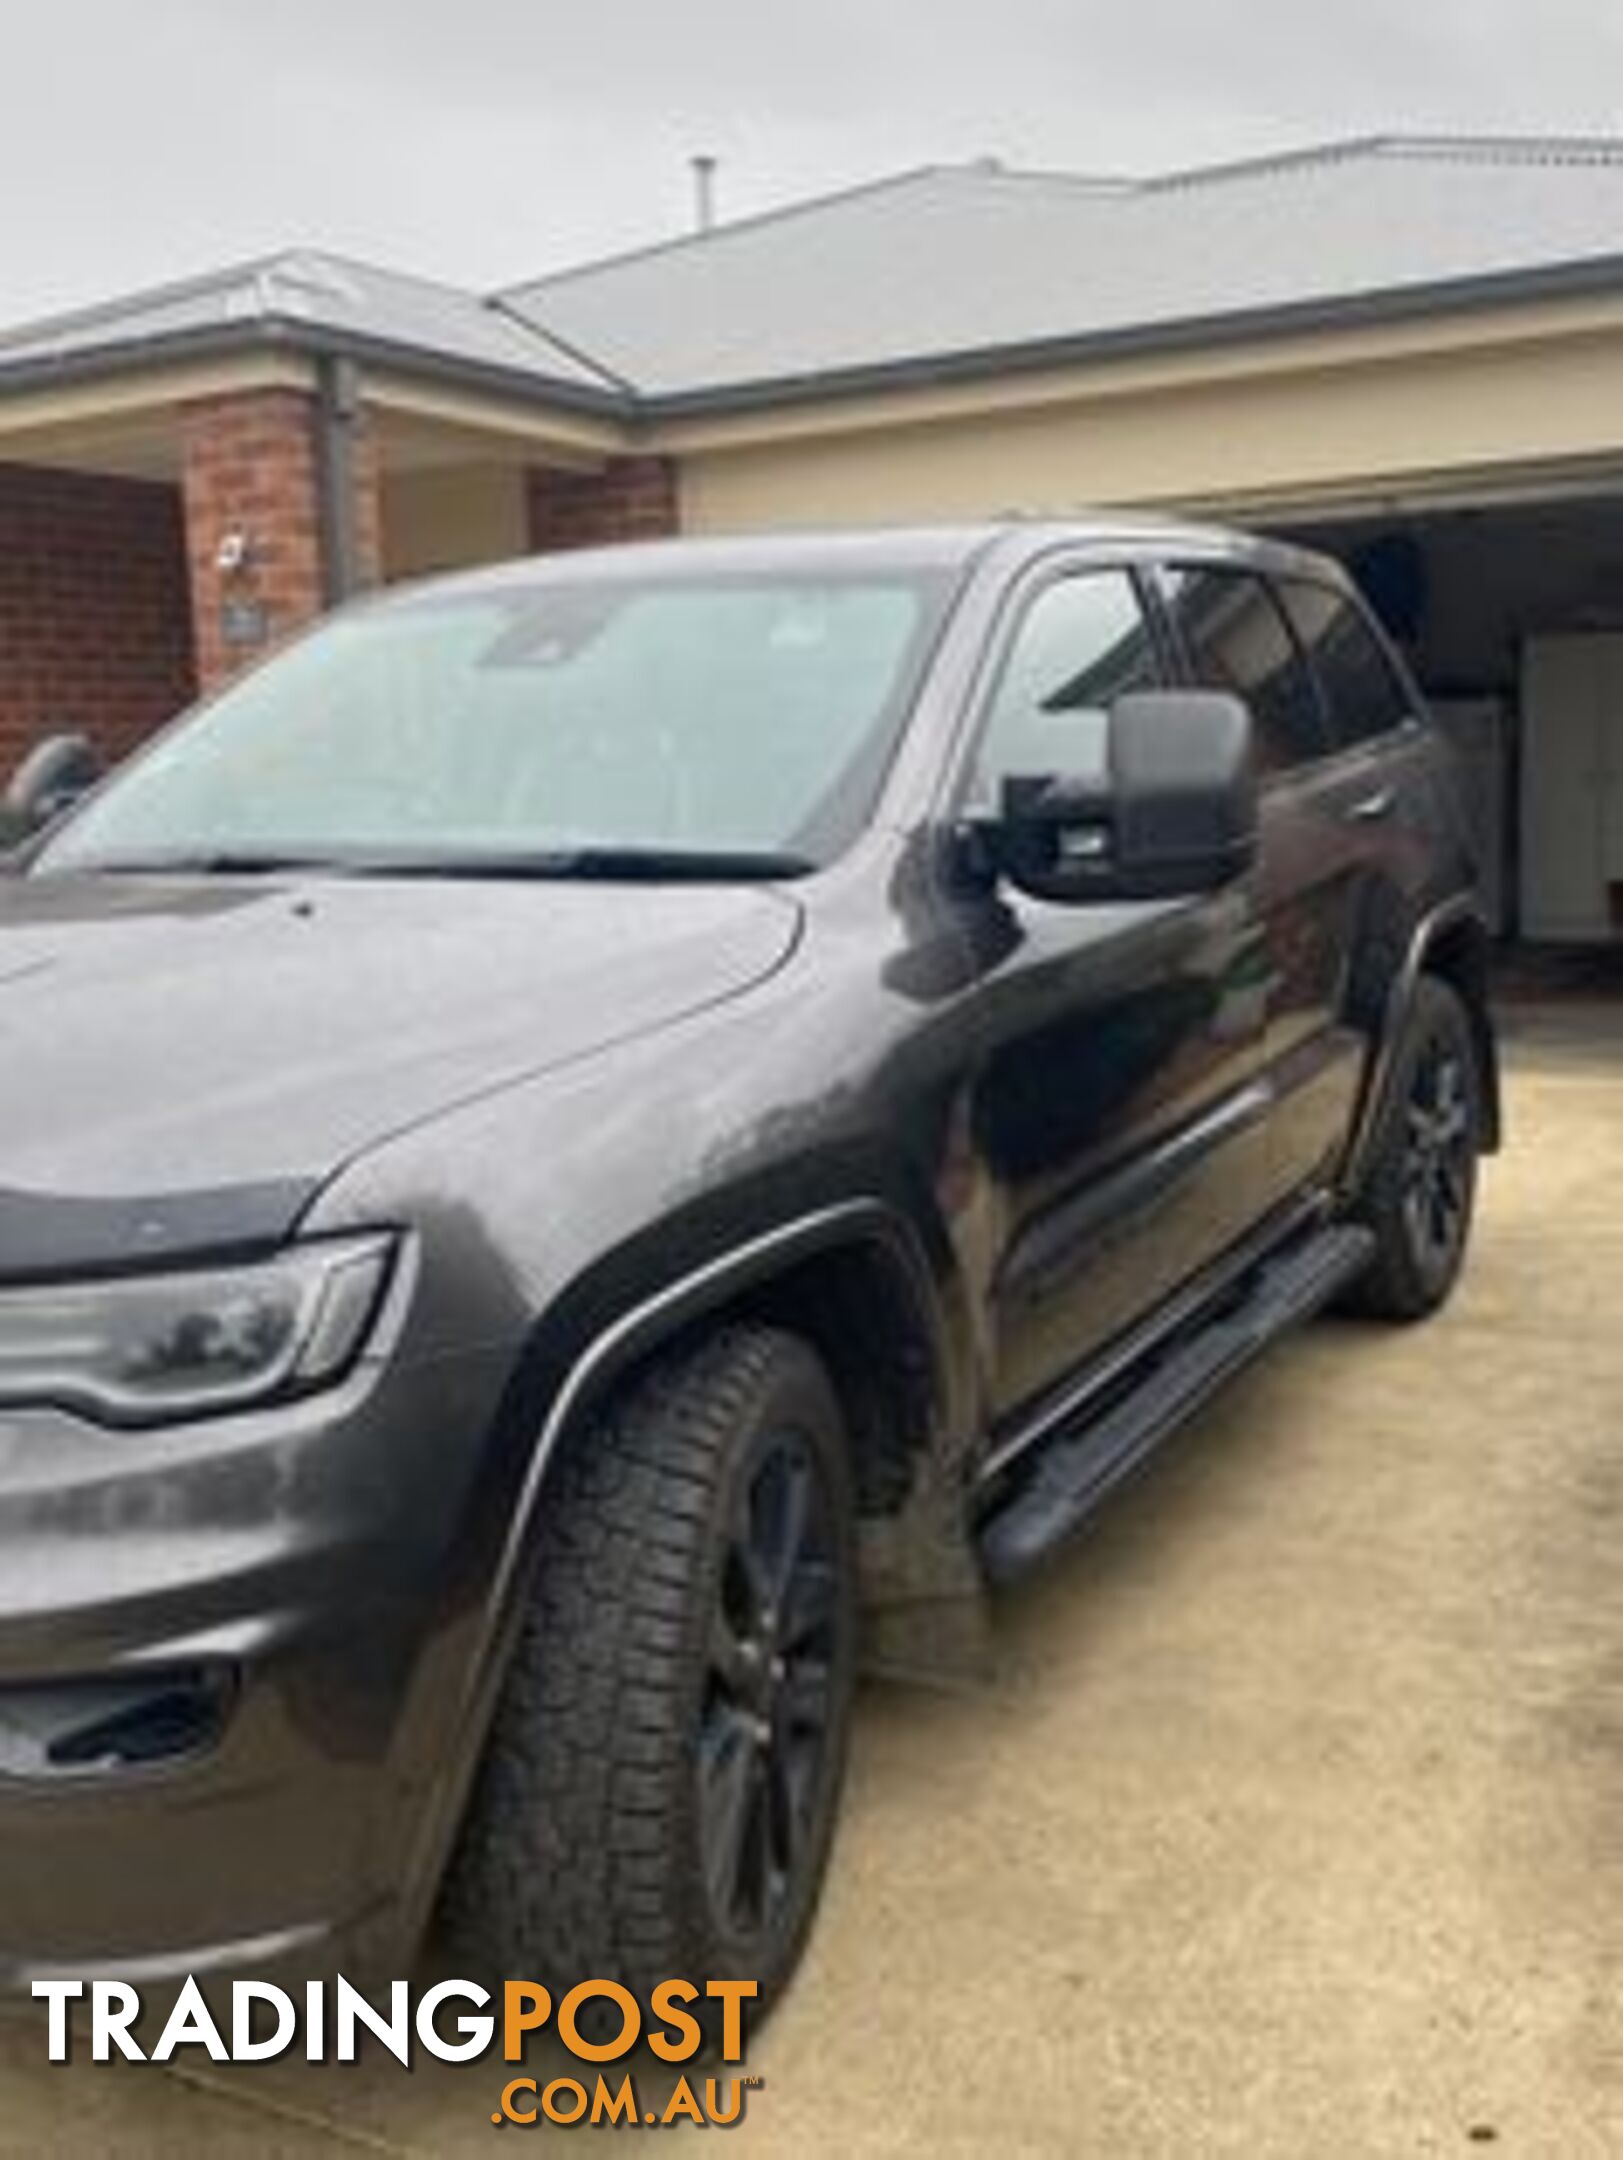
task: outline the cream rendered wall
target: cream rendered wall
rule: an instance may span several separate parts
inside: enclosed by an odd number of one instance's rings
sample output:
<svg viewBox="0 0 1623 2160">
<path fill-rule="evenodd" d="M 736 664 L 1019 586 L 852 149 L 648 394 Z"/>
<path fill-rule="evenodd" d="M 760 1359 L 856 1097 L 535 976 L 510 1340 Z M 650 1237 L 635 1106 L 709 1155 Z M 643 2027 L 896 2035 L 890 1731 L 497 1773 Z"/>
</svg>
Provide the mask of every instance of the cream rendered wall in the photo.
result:
<svg viewBox="0 0 1623 2160">
<path fill-rule="evenodd" d="M 1020 409 L 1018 378 L 1004 377 L 996 403 L 918 418 L 930 395 L 869 405 L 845 421 L 832 403 L 770 440 L 759 425 L 669 431 L 669 446 L 679 450 L 684 529 L 701 532 L 791 525 L 1073 509 L 1090 503 L 1165 505 L 1330 502 L 1380 488 L 1566 461 L 1623 458 L 1623 325 L 1572 334 L 1348 360 L 1302 354 L 1298 365 L 1271 366 L 1262 347 L 1246 371 L 1217 361 L 1135 384 L 1130 370 L 1100 368 Z"/>
<path fill-rule="evenodd" d="M 503 559 L 529 551 L 525 469 L 517 464 L 479 463 L 428 467 L 385 474 L 382 487 L 384 574 L 391 580 Z"/>
</svg>

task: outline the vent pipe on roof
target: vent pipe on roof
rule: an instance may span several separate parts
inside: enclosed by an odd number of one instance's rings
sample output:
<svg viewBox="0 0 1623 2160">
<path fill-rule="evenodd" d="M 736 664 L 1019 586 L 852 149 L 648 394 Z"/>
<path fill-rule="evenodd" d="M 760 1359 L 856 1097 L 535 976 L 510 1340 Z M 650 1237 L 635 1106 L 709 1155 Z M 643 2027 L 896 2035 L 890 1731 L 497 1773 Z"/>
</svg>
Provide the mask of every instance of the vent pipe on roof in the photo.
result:
<svg viewBox="0 0 1623 2160">
<path fill-rule="evenodd" d="M 715 182 L 718 161 L 713 154 L 701 153 L 692 156 L 689 161 L 694 183 L 694 219 L 696 231 L 702 234 L 712 231 L 716 221 Z"/>
</svg>

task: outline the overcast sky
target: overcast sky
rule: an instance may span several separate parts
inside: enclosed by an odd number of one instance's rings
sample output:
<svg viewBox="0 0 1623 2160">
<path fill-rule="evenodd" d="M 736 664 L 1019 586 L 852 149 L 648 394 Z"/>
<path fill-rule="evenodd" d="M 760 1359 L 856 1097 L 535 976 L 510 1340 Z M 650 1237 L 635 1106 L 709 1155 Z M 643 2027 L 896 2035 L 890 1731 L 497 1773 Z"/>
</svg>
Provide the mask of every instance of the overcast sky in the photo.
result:
<svg viewBox="0 0 1623 2160">
<path fill-rule="evenodd" d="M 920 162 L 995 155 L 1010 163 L 1138 172 L 1374 129 L 1623 132 L 1623 4 L 1618 0 L 900 0 L 2 0 L 7 42 L 0 91 L 0 319 L 13 321 L 290 244 L 314 244 L 485 287 L 671 233 L 689 216 L 688 153 L 717 153 L 723 215 L 738 215 Z"/>
</svg>

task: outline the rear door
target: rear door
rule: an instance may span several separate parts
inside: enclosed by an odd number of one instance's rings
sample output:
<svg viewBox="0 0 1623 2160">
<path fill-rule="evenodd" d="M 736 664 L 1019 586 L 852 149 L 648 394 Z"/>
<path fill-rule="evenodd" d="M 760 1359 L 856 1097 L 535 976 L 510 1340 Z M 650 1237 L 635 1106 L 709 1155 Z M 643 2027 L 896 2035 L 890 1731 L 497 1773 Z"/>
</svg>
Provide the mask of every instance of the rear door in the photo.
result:
<svg viewBox="0 0 1623 2160">
<path fill-rule="evenodd" d="M 1091 1352 L 1150 1310 L 1186 1277 L 1246 1233 L 1264 1205 L 1262 933 L 1247 882 L 1191 901 L 1064 905 L 1039 899 L 1006 884 L 959 900 L 974 971 L 976 1057 L 967 1124 L 984 1205 L 973 1212 L 986 1233 L 980 1260 L 995 1410 L 1004 1419 L 1049 1391 Z M 962 786 L 961 809 L 994 809 L 1004 778 L 1104 773 L 1107 706 L 1122 693 L 1166 680 L 1165 653 L 1136 574 L 1126 567 L 1083 566 L 1044 576 L 1024 596 L 1004 641 Z"/>
<path fill-rule="evenodd" d="M 1410 688 L 1356 600 L 1328 577 L 1277 576 L 1274 587 L 1315 680 L 1330 737 L 1330 754 L 1311 787 L 1315 818 L 1342 889 L 1341 918 L 1347 943 L 1337 1029 L 1355 1043 L 1360 1068 L 1372 1051 L 1385 1015 L 1390 986 L 1407 952 L 1421 893 L 1433 861 L 1435 837 L 1426 778 L 1427 742 Z M 1340 1084 L 1317 1100 L 1304 1099 L 1302 1117 L 1282 1122 L 1277 1145 L 1287 1167 L 1304 1176 L 1344 1139 L 1350 1113 Z"/>
<path fill-rule="evenodd" d="M 1279 599 L 1261 574 L 1240 564 L 1208 562 L 1170 565 L 1161 575 L 1164 600 L 1188 673 L 1199 686 L 1230 690 L 1247 700 L 1255 719 L 1261 803 L 1256 903 L 1263 922 L 1265 1031 L 1263 1067 L 1269 1091 L 1268 1198 L 1274 1202 L 1328 1174 L 1348 1131 L 1362 1071 L 1362 1041 L 1347 1017 L 1348 972 L 1366 855 L 1364 828 L 1351 813 L 1358 794 L 1339 759 L 1324 700 Z"/>
</svg>

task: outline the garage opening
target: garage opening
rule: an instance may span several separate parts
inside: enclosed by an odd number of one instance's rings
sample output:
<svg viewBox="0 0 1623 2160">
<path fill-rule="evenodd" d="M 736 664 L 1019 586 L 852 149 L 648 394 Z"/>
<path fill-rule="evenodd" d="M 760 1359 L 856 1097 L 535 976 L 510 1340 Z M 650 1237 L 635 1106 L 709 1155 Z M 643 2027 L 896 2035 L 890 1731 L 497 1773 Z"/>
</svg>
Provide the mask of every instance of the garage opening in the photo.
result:
<svg viewBox="0 0 1623 2160">
<path fill-rule="evenodd" d="M 1607 953 L 1623 950 L 1623 494 L 1294 521 L 1279 534 L 1338 556 L 1353 571 L 1402 650 L 1459 751 L 1493 925 L 1500 938 Z"/>
</svg>

